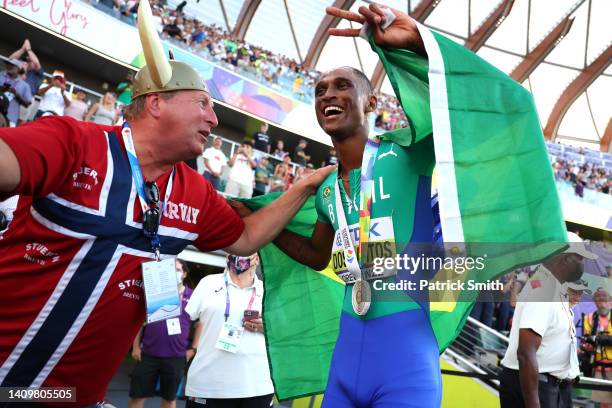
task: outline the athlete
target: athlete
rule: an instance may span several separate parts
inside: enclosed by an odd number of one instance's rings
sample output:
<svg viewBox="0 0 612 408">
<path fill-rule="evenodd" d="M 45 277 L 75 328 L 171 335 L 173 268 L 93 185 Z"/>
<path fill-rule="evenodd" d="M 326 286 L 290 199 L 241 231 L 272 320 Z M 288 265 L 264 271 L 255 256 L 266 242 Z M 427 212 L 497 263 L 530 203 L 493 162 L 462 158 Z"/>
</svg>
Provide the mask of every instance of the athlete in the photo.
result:
<svg viewBox="0 0 612 408">
<path fill-rule="evenodd" d="M 106 388 L 127 352 L 145 317 L 144 276 L 164 273 L 167 279 L 176 279 L 173 258 L 191 243 L 203 251 L 225 248 L 229 252 L 243 255 L 253 253 L 262 245 L 272 240 L 332 169 L 324 169 L 297 183 L 274 205 L 241 220 L 209 183 L 182 161 L 201 155 L 209 133 L 218 123 L 207 88 L 197 72 L 187 64 L 169 60 L 161 53 L 145 46 L 160 40 L 151 34 L 150 8 L 147 15 L 139 15 L 147 65 L 136 75 L 127 124 L 115 127 L 80 122 L 64 117 L 45 118 L 17 128 L 0 130 L 0 200 L 19 194 L 21 198 L 11 224 L 0 242 L 0 387 L 73 387 L 57 395 L 56 405 L 80 407 L 92 406 L 103 399 Z M 17 400 L 14 404 L 0 402 L 0 406 L 23 406 Z M 149 7 L 148 2 L 140 2 L 140 10 Z M 40 406 L 30 400 L 28 407 Z"/>
<path fill-rule="evenodd" d="M 386 258 L 401 253 L 409 242 L 425 243 L 432 242 L 434 225 L 430 201 L 430 188 L 434 154 L 432 137 L 425 137 L 406 148 L 386 139 L 369 138 L 368 114 L 375 112 L 377 101 L 368 78 L 356 69 L 344 67 L 323 73 L 315 87 L 315 107 L 317 119 L 321 127 L 331 138 L 339 160 L 339 167 L 320 186 L 316 195 L 317 222 L 310 239 L 284 230 L 273 242 L 282 250 L 297 261 L 318 270 L 325 269 L 332 255 L 341 261 L 333 262 L 335 273 L 347 283 L 340 323 L 340 330 L 333 357 L 323 403 L 323 407 L 438 407 L 441 402 L 441 383 L 438 346 L 427 315 L 417 303 L 400 291 L 393 300 L 379 301 L 384 292 L 372 291 L 370 304 L 359 297 L 352 285 L 362 285 L 374 276 L 353 271 L 348 260 L 359 246 L 362 179 L 366 179 L 371 193 L 370 222 L 369 247 L 363 245 L 361 252 L 381 248 Z M 333 8 L 327 8 L 328 14 L 375 26 L 374 39 L 379 46 L 407 48 L 424 54 L 424 46 L 414 23 L 408 16 L 396 11 L 396 19 L 383 31 L 378 27 L 385 15 L 378 5 L 372 4 L 369 8 L 361 7 L 358 14 Z M 357 35 L 359 30 L 331 29 L 331 35 Z M 344 248 L 345 231 L 352 237 L 353 245 Z M 391 275 L 378 277 L 393 282 L 396 277 Z"/>
</svg>

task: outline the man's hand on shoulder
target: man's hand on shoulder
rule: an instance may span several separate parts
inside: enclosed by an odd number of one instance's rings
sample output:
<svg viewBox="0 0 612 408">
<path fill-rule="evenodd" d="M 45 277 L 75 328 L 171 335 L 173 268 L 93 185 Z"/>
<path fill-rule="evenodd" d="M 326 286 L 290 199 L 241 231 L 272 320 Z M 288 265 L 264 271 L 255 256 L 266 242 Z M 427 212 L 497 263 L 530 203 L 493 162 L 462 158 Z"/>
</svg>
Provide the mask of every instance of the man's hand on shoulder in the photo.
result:
<svg viewBox="0 0 612 408">
<path fill-rule="evenodd" d="M 314 194 L 319 186 L 338 166 L 330 165 L 316 170 L 309 174 L 305 177 L 299 180 L 292 188 L 303 188 L 307 190 L 310 194 Z"/>
</svg>

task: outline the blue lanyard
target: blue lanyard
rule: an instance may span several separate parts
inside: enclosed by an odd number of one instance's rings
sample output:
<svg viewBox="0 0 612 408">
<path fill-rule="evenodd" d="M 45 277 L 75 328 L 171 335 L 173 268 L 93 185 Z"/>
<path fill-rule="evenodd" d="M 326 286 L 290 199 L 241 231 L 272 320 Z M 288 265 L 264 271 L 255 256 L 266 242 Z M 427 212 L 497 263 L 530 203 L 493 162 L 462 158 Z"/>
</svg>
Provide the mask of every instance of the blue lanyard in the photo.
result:
<svg viewBox="0 0 612 408">
<path fill-rule="evenodd" d="M 225 310 L 224 315 L 225 321 L 226 323 L 228 319 L 230 314 L 230 300 L 229 291 L 228 276 L 228 272 L 225 272 L 224 276 L 224 280 L 226 291 L 226 297 Z M 253 291 L 249 302 L 246 310 L 251 310 L 255 298 L 256 292 L 256 288 L 254 283 L 253 287 Z"/>
<path fill-rule="evenodd" d="M 127 121 L 123 123 L 122 134 L 131 170 L 132 175 L 138 195 L 144 217 L 145 212 L 149 209 L 149 205 L 147 199 L 144 186 L 145 186 L 144 178 L 139 164 L 134 145 L 130 127 Z M 174 168 L 173 168 L 168 182 L 166 188 L 164 199 L 160 204 L 159 226 L 161 224 L 161 220 L 172 189 L 172 184 L 174 173 Z M 150 234 L 146 231 L 144 231 L 144 223 L 143 225 L 143 230 L 150 239 L 152 248 L 156 254 L 157 259 L 159 260 L 159 250 L 161 246 L 160 240 L 156 230 L 155 232 Z"/>
</svg>

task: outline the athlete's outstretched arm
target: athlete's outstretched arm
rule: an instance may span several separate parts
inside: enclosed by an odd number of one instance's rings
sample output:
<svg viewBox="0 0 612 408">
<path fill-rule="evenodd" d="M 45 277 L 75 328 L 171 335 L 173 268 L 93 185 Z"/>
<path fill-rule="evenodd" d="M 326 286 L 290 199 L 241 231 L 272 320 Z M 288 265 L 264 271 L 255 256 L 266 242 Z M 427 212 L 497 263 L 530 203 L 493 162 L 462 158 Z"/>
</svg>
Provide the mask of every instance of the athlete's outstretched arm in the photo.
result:
<svg viewBox="0 0 612 408">
<path fill-rule="evenodd" d="M 19 184 L 21 177 L 19 163 L 12 149 L 0 138 L 0 193 L 8 193 L 13 191 Z"/>
<path fill-rule="evenodd" d="M 305 237 L 287 230 L 283 230 L 273 242 L 276 246 L 293 259 L 316 270 L 322 270 L 329 264 L 334 236 L 334 232 L 330 225 L 317 221 L 311 237 Z"/>
</svg>

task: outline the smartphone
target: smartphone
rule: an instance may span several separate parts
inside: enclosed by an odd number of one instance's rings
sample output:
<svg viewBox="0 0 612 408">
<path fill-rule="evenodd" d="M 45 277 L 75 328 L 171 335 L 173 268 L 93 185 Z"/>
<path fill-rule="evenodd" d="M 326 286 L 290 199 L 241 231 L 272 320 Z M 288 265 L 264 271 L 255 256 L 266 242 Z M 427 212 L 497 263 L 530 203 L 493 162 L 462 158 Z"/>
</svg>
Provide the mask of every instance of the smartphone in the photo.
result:
<svg viewBox="0 0 612 408">
<path fill-rule="evenodd" d="M 253 320 L 259 318 L 259 311 L 255 310 L 245 310 L 244 313 L 244 317 L 243 319 L 244 321 L 248 321 Z"/>
</svg>

